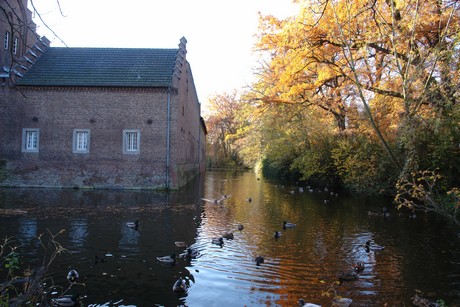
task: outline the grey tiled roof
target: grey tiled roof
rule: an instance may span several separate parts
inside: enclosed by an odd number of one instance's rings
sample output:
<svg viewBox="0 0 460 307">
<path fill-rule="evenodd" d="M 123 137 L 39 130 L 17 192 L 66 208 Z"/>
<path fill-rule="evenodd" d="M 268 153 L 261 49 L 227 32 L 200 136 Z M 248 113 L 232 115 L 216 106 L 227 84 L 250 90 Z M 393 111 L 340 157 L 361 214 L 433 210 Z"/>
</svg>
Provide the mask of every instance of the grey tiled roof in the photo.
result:
<svg viewBox="0 0 460 307">
<path fill-rule="evenodd" d="M 17 81 L 17 85 L 50 86 L 78 86 L 101 87 L 167 87 L 171 85 L 174 66 L 178 49 L 151 49 L 117 48 L 59 48 L 51 47 L 42 55 L 24 76 Z"/>
</svg>

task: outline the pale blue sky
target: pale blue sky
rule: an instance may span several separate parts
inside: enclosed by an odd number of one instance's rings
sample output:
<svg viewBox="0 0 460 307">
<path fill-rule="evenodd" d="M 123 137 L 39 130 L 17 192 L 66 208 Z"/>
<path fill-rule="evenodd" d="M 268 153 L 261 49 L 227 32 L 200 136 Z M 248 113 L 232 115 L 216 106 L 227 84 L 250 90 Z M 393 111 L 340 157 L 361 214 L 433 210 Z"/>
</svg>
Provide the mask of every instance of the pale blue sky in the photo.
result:
<svg viewBox="0 0 460 307">
<path fill-rule="evenodd" d="M 257 31 L 259 11 L 264 15 L 272 14 L 278 17 L 285 17 L 296 13 L 296 6 L 289 0 L 234 0 L 230 1 L 208 0 L 135 0 L 127 1 L 99 0 L 35 0 L 35 4 L 43 18 L 69 47 L 121 47 L 176 48 L 182 35 L 187 38 L 187 58 L 191 65 L 200 101 L 205 106 L 208 97 L 224 92 L 231 92 L 235 89 L 239 89 L 250 83 L 252 68 L 257 64 L 251 50 L 255 41 L 254 35 Z M 64 45 L 42 26 L 37 31 L 51 40 L 54 47 Z M 60 16 L 57 1 L 61 4 L 64 17 Z"/>
</svg>

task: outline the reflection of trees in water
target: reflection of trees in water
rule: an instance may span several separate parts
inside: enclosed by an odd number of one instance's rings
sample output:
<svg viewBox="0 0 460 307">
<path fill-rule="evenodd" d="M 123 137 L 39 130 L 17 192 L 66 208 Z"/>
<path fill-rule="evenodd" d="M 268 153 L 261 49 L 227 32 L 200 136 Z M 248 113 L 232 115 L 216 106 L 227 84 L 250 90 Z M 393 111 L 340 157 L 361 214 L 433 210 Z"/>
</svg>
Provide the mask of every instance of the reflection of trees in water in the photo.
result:
<svg viewBox="0 0 460 307">
<path fill-rule="evenodd" d="M 392 213 L 390 218 L 368 215 L 368 211 L 388 204 L 385 199 L 340 196 L 325 204 L 324 199 L 328 194 L 322 190 L 300 192 L 297 186 L 280 186 L 265 180 L 260 180 L 252 173 L 237 174 L 221 172 L 209 174 L 202 189 L 204 195 L 186 190 L 169 193 L 167 197 L 151 195 L 149 191 L 137 192 L 105 191 L 110 195 L 99 198 L 95 197 L 104 191 L 65 191 L 74 199 L 78 195 L 98 200 L 94 203 L 56 202 L 52 205 L 45 205 L 50 199 L 63 200 L 63 196 L 50 196 L 32 203 L 11 202 L 18 196 L 8 196 L 8 202 L 0 198 L 0 208 L 7 208 L 9 215 L 0 214 L 0 233 L 21 238 L 30 259 L 34 260 L 41 248 L 32 246 L 34 237 L 52 228 L 67 229 L 59 241 L 72 253 L 59 258 L 54 276 L 65 277 L 71 267 L 76 269 L 88 285 L 82 293 L 88 296 L 87 303 L 99 303 L 123 298 L 132 305 L 149 306 L 154 302 L 169 306 L 179 304 L 171 286 L 180 277 L 195 277 L 197 282 L 192 284 L 183 302 L 191 306 L 213 305 L 214 301 L 206 301 L 212 283 L 213 294 L 223 298 L 220 305 L 248 304 L 268 305 L 275 303 L 281 306 L 295 305 L 300 297 L 329 306 L 332 298 L 321 296 L 341 274 L 351 271 L 358 260 L 366 266 L 357 279 L 334 287 L 338 295 L 349 296 L 359 305 L 407 304 L 416 287 L 433 289 L 438 296 L 451 302 L 456 299 L 448 294 L 458 275 L 458 247 L 451 245 L 449 228 L 427 216 L 411 220 Z M 183 253 L 184 247 L 175 246 L 175 241 L 182 241 L 201 252 L 199 257 L 188 262 L 180 257 L 175 266 L 165 266 L 156 260 L 157 256 Z M 366 252 L 363 246 L 367 239 L 386 246 L 383 252 Z M 206 203 L 200 199 L 211 197 L 215 193 L 232 195 L 220 204 Z M 212 244 L 212 237 L 222 236 L 226 232 L 234 232 L 233 240 L 224 240 L 223 247 Z M 295 228 L 282 230 L 283 219 L 298 224 Z M 129 228 L 125 223 L 139 220 L 139 231 Z M 106 257 L 106 261 L 95 264 L 95 256 Z M 254 259 L 259 256 L 264 257 L 264 262 L 257 266 Z M 276 241 L 273 236 L 274 231 L 281 231 L 282 235 Z M 431 278 L 422 281 L 422 274 Z M 125 203 L 124 199 L 129 196 L 133 198 Z M 242 230 L 237 229 L 239 224 L 244 225 Z M 62 193 L 54 190 L 45 193 Z"/>
</svg>

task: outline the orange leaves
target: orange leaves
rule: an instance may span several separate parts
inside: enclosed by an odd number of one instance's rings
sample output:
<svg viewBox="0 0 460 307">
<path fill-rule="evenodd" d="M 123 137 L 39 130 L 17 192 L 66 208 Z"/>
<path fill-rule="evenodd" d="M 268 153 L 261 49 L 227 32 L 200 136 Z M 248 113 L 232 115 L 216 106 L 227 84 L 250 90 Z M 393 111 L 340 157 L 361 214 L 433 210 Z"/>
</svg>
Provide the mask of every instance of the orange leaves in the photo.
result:
<svg viewBox="0 0 460 307">
<path fill-rule="evenodd" d="M 439 54 L 435 46 L 440 42 L 442 33 L 458 32 L 458 12 L 454 11 L 455 5 L 440 7 L 438 1 L 397 0 L 393 1 L 342 0 L 338 1 L 297 1 L 302 6 L 297 16 L 284 20 L 278 20 L 272 16 L 261 17 L 260 39 L 257 45 L 260 51 L 269 53 L 267 65 L 261 74 L 256 87 L 266 89 L 259 92 L 270 97 L 282 97 L 282 101 L 290 100 L 294 103 L 312 101 L 319 96 L 318 107 L 326 99 L 337 101 L 346 106 L 349 100 L 370 99 L 374 100 L 390 97 L 393 103 L 399 99 L 400 107 L 395 109 L 397 113 L 402 109 L 411 107 L 412 102 L 422 100 L 426 92 L 427 80 L 437 69 Z M 363 96 L 350 97 L 350 87 L 357 87 L 364 91 Z M 393 120 L 398 120 L 398 116 L 392 116 Z M 393 127 L 397 122 L 387 124 Z"/>
<path fill-rule="evenodd" d="M 338 139 L 362 139 L 355 151 L 362 154 L 344 158 L 345 146 L 337 153 L 339 158 L 348 163 L 346 175 L 355 182 L 364 185 L 369 178 L 382 175 L 370 172 L 361 177 L 373 165 L 377 166 L 383 159 L 382 155 L 386 154 L 389 162 L 384 167 L 392 163 L 397 172 L 410 172 L 420 165 L 433 165 L 427 158 L 429 146 L 418 146 L 426 143 L 434 148 L 427 128 L 446 119 L 448 107 L 458 103 L 460 32 L 459 12 L 460 6 L 457 1 L 419 0 L 397 0 L 381 1 L 359 0 L 298 0 L 300 8 L 298 15 L 282 20 L 269 16 L 261 16 L 256 50 L 260 53 L 260 67 L 255 73 L 257 77 L 248 96 L 266 118 L 259 121 L 258 131 L 266 144 L 273 142 L 271 128 L 277 123 L 278 142 L 282 144 L 290 142 L 294 148 L 291 152 L 297 154 L 296 150 L 316 141 L 321 143 L 325 134 Z M 313 161 L 298 159 L 299 168 L 316 167 Z M 297 116 L 304 120 L 292 121 Z M 294 129 L 301 130 L 300 136 Z M 374 158 L 366 162 L 366 157 Z"/>
</svg>

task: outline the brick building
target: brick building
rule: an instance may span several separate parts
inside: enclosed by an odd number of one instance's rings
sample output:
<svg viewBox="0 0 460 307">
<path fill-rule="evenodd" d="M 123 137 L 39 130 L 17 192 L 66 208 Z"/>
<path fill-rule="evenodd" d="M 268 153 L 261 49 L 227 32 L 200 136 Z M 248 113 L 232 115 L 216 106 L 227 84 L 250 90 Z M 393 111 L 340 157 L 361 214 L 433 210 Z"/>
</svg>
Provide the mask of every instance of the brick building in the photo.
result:
<svg viewBox="0 0 460 307">
<path fill-rule="evenodd" d="M 0 31 L 4 39 L 0 57 L 0 155 L 0 186 L 67 187 L 169 189 L 179 188 L 204 170 L 206 128 L 200 113 L 200 107 L 190 66 L 186 59 L 186 38 L 181 39 L 177 49 L 98 48 L 51 48 L 46 38 L 37 39 L 35 29 L 26 6 L 27 0 L 18 0 L 16 8 L 11 5 L 0 10 Z M 16 13 L 8 15 L 8 9 L 17 9 Z M 27 27 L 16 26 L 26 23 Z"/>
</svg>

